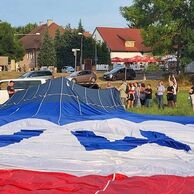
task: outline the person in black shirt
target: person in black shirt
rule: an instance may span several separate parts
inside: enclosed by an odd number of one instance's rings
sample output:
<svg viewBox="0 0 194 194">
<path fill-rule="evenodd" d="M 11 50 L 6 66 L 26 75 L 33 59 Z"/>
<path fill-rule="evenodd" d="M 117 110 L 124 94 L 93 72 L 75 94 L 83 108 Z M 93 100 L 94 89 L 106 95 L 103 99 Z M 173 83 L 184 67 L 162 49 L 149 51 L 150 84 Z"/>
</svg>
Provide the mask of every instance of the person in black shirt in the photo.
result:
<svg viewBox="0 0 194 194">
<path fill-rule="evenodd" d="M 145 103 L 147 107 L 150 107 L 151 105 L 152 95 L 152 91 L 151 86 L 149 83 L 147 87 L 145 90 L 145 96 L 146 94 L 145 99 Z"/>
<path fill-rule="evenodd" d="M 12 81 L 11 80 L 8 84 L 7 89 L 9 96 L 10 99 L 15 93 L 14 86 L 14 82 Z"/>
<path fill-rule="evenodd" d="M 190 97 L 191 101 L 191 103 L 193 111 L 194 111 L 194 84 L 193 84 L 190 89 L 189 92 Z"/>
<path fill-rule="evenodd" d="M 167 88 L 167 97 L 168 107 L 170 107 L 174 108 L 174 91 L 173 82 L 169 82 L 169 86 Z"/>
</svg>

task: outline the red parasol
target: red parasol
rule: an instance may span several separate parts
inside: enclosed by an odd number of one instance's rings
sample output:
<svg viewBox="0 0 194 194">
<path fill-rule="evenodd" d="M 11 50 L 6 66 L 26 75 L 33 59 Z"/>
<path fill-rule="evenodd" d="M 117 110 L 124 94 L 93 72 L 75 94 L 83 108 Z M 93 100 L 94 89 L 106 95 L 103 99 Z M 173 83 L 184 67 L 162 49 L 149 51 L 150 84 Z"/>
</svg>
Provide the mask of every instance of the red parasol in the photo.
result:
<svg viewBox="0 0 194 194">
<path fill-rule="evenodd" d="M 142 60 L 143 62 L 147 62 L 150 63 L 148 62 L 153 63 L 157 62 L 159 61 L 154 58 L 155 57 L 149 56 L 143 56 Z"/>
<path fill-rule="evenodd" d="M 129 58 L 125 58 L 125 62 L 143 62 L 142 59 L 143 61 L 143 57 L 141 56 L 136 55 L 136 56 Z"/>
<path fill-rule="evenodd" d="M 125 62 L 123 58 L 115 57 L 111 59 L 112 64 L 113 63 L 120 62 Z"/>
<path fill-rule="evenodd" d="M 149 62 L 147 63 L 151 62 L 154 63 L 159 61 L 154 58 L 155 57 L 149 56 L 141 56 L 137 55 L 135 56 L 130 58 L 126 58 L 124 59 L 126 63 L 135 62 Z"/>
</svg>

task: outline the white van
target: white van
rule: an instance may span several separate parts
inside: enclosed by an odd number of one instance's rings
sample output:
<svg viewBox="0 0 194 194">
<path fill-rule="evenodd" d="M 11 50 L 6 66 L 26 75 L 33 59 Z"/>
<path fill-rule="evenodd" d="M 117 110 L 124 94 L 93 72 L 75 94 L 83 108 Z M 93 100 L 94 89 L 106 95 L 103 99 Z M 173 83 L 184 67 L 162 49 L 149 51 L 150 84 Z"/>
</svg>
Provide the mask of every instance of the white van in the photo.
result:
<svg viewBox="0 0 194 194">
<path fill-rule="evenodd" d="M 22 90 L 26 89 L 30 87 L 39 85 L 40 84 L 46 83 L 47 80 L 45 79 L 31 78 L 27 79 L 28 78 L 24 79 L 10 79 L 0 80 L 0 104 L 2 104 L 6 102 L 9 98 L 9 96 L 7 90 L 8 83 L 11 81 L 14 81 L 15 85 L 14 83 L 14 88 L 16 92 Z"/>
</svg>

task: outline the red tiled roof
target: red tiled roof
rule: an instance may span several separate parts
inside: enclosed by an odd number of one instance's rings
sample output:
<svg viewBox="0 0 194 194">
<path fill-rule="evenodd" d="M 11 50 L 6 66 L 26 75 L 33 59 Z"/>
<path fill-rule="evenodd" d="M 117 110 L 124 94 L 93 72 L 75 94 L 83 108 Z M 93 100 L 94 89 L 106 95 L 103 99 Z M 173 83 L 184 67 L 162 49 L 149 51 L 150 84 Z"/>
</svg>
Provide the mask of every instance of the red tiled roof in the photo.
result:
<svg viewBox="0 0 194 194">
<path fill-rule="evenodd" d="M 147 52 L 151 51 L 151 49 L 143 44 L 143 40 L 141 34 L 140 29 L 124 28 L 117 28 L 101 27 L 97 27 L 96 29 L 100 34 L 107 45 L 111 50 L 111 51 L 126 52 Z M 125 41 L 135 41 L 135 46 L 133 47 L 125 47 Z"/>
<path fill-rule="evenodd" d="M 59 29 L 62 34 L 64 31 L 64 29 L 55 23 L 53 23 L 48 26 L 45 24 L 39 26 L 33 30 L 27 35 L 21 38 L 21 42 L 22 44 L 26 50 L 35 48 L 36 49 L 40 48 L 44 38 L 44 36 L 47 30 L 48 30 L 49 35 L 53 38 L 55 37 L 56 30 Z M 35 34 L 38 33 L 41 35 L 30 35 L 31 34 Z"/>
<path fill-rule="evenodd" d="M 83 33 L 84 37 L 87 37 L 85 38 L 90 37 L 93 35 L 89 32 L 86 31 Z"/>
</svg>

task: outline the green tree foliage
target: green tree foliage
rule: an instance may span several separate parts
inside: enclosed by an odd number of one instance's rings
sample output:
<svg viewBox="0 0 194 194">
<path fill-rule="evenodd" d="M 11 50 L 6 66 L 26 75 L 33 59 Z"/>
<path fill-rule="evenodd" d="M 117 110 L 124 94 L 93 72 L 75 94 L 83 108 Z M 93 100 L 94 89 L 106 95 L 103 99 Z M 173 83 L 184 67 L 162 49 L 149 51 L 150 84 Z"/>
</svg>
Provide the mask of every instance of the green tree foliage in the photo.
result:
<svg viewBox="0 0 194 194">
<path fill-rule="evenodd" d="M 84 33 L 83 32 L 85 31 L 83 26 L 82 23 L 81 19 L 80 18 L 78 25 L 78 30 L 77 28 L 78 32 Z"/>
<path fill-rule="evenodd" d="M 56 54 L 54 45 L 54 41 L 52 39 L 49 35 L 48 32 L 46 32 L 44 38 L 43 43 L 38 56 L 38 64 L 40 67 L 43 66 L 56 66 Z"/>
<path fill-rule="evenodd" d="M 24 26 L 15 27 L 14 29 L 14 33 L 19 34 L 27 34 L 31 32 L 31 31 L 37 27 L 37 24 L 35 23 L 36 24 L 30 23 Z M 25 35 L 22 35 L 17 37 L 19 37 L 19 39 L 23 37 Z"/>
<path fill-rule="evenodd" d="M 1 22 L 0 25 L 0 56 L 8 56 L 9 58 L 9 60 L 14 59 L 17 61 L 23 60 L 22 59 L 24 55 L 24 50 L 18 39 L 14 36 L 14 30 L 11 26 L 11 25 L 5 22 Z"/>
<path fill-rule="evenodd" d="M 97 45 L 98 50 L 97 55 L 98 53 L 98 63 L 101 64 L 110 64 L 111 62 L 110 56 L 110 52 L 106 44 L 107 43 L 102 42 L 104 43 L 97 43 L 98 47 Z"/>
<path fill-rule="evenodd" d="M 55 34 L 54 44 L 56 55 L 56 64 L 58 69 L 61 69 L 61 63 L 62 65 L 61 60 L 62 57 L 61 56 L 61 47 L 62 43 L 61 40 L 62 42 L 61 34 L 59 30 L 60 29 L 58 29 Z"/>
<path fill-rule="evenodd" d="M 57 56 L 61 57 L 58 59 L 59 63 L 59 69 L 66 65 L 72 65 L 73 67 L 74 61 L 74 56 L 72 50 L 74 48 L 80 48 L 78 32 L 71 29 L 66 29 L 64 33 L 61 37 L 61 42 L 59 48 L 59 55 Z M 76 58 L 79 59 L 79 57 Z M 78 61 L 77 62 L 78 64 Z"/>
<path fill-rule="evenodd" d="M 81 47 L 81 40 L 83 37 L 83 48 L 82 46 L 83 52 L 83 60 L 86 59 L 92 59 L 94 65 L 95 59 L 95 46 L 97 49 L 98 63 L 106 64 L 110 62 L 110 53 L 107 47 L 103 42 L 103 44 L 97 43 L 97 45 L 94 44 L 96 44 L 95 40 L 91 37 L 85 37 L 84 34 L 84 29 L 80 21 L 78 29 L 72 29 L 70 25 L 70 24 L 66 26 L 65 31 L 62 35 L 59 31 L 58 29 L 56 32 L 54 41 L 54 45 L 56 53 L 56 62 L 58 70 L 60 71 L 62 67 L 66 65 L 70 65 L 74 67 L 75 59 L 74 54 L 71 49 L 80 49 Z M 81 64 L 80 63 L 80 51 L 78 51 L 77 56 L 77 65 Z M 78 35 L 79 31 L 83 33 L 83 36 Z"/>
<path fill-rule="evenodd" d="M 58 63 L 58 68 L 60 69 L 65 65 L 69 65 L 74 66 L 75 60 L 72 50 L 73 49 L 80 49 L 81 47 L 81 40 L 82 36 L 78 35 L 79 30 L 71 29 L 66 29 L 63 35 L 61 35 L 61 38 L 54 38 L 56 43 L 56 39 L 61 41 L 57 41 L 55 48 L 57 48 L 56 53 L 57 51 L 57 57 L 60 57 L 57 59 Z M 98 64 L 106 64 L 110 63 L 110 53 L 105 43 L 99 43 L 95 41 L 92 37 L 87 37 L 83 36 L 83 59 L 92 59 L 94 65 L 95 59 L 95 48 L 96 46 L 98 60 Z M 77 64 L 81 63 L 80 62 L 80 50 L 77 54 Z"/>
<path fill-rule="evenodd" d="M 194 0 L 168 0 L 170 1 L 162 0 L 134 0 L 132 5 L 128 7 L 121 7 L 121 13 L 126 20 L 128 21 L 129 27 L 134 27 L 142 29 L 142 33 L 144 40 L 145 45 L 152 47 L 154 54 L 158 54 L 162 55 L 172 53 L 176 54 L 178 59 L 177 64 L 177 72 L 179 69 L 179 64 L 180 59 L 183 64 L 184 63 L 194 59 Z"/>
</svg>

